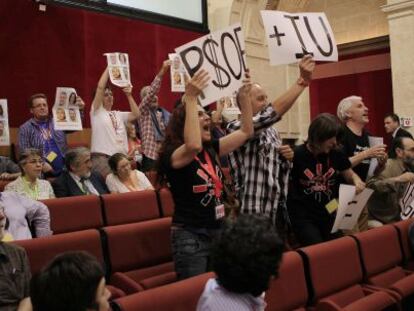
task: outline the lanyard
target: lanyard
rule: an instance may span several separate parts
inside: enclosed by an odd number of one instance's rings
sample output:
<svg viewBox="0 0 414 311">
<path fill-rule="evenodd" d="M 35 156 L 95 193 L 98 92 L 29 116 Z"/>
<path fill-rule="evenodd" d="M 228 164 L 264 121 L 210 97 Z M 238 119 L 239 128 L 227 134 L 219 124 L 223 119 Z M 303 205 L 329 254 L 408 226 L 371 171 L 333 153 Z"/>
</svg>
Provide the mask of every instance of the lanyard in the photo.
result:
<svg viewBox="0 0 414 311">
<path fill-rule="evenodd" d="M 111 118 L 112 125 L 114 129 L 116 134 L 118 134 L 119 124 L 118 126 L 118 121 L 114 112 L 112 111 L 108 112 L 109 114 L 110 120 Z"/>
<path fill-rule="evenodd" d="M 206 163 L 202 163 L 198 157 L 199 156 L 195 156 L 195 159 L 200 165 L 208 174 L 211 177 L 215 187 L 215 194 L 216 198 L 220 198 L 223 187 L 222 181 L 221 180 L 217 174 L 213 165 L 210 157 L 207 151 L 205 149 L 204 152 L 204 156 Z"/>
</svg>

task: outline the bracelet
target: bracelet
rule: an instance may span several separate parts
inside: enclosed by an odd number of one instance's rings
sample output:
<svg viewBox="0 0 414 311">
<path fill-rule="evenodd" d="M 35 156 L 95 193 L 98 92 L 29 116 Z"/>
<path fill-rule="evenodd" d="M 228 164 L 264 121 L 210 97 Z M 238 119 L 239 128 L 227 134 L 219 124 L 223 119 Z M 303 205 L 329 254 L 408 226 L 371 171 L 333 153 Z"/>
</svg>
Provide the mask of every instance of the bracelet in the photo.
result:
<svg viewBox="0 0 414 311">
<path fill-rule="evenodd" d="M 295 82 L 299 85 L 305 87 L 309 86 L 310 82 L 310 81 L 305 80 L 303 77 L 299 77 L 297 81 Z"/>
</svg>

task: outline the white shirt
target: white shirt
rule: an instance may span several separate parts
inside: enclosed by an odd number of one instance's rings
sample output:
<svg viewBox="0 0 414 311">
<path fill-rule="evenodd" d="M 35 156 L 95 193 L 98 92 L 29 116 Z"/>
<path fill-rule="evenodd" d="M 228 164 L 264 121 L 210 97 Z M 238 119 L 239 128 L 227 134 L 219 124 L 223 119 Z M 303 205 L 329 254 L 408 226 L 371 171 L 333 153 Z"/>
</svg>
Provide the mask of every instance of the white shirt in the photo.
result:
<svg viewBox="0 0 414 311">
<path fill-rule="evenodd" d="M 392 137 L 395 138 L 397 131 L 402 127 L 398 126 L 400 127 L 397 127 L 397 130 L 396 128 L 392 134 Z"/>
<path fill-rule="evenodd" d="M 130 112 L 112 111 L 107 111 L 102 105 L 95 111 L 92 106 L 90 113 L 92 134 L 91 135 L 91 153 L 102 153 L 110 156 L 116 153 L 120 153 L 127 154 L 128 150 L 128 145 L 127 134 L 125 124 L 128 120 Z M 113 119 L 110 119 L 112 115 Z"/>
<path fill-rule="evenodd" d="M 85 179 L 85 183 L 84 181 L 85 186 L 90 193 L 99 196 L 99 193 L 95 188 L 92 183 L 89 179 Z M 76 175 L 71 172 L 69 172 L 69 173 L 72 178 L 76 183 L 81 190 L 81 191 L 85 192 L 86 190 L 80 181 L 81 179 L 80 177 Z"/>
<path fill-rule="evenodd" d="M 120 193 L 131 192 L 131 190 L 122 183 L 117 176 L 111 173 L 111 174 L 107 175 L 106 180 L 106 182 L 107 186 L 111 193 Z M 147 189 L 153 190 L 153 186 L 145 175 L 145 174 L 137 170 L 132 171 L 135 172 L 138 180 L 139 191 L 142 190 L 149 190 Z"/>
</svg>

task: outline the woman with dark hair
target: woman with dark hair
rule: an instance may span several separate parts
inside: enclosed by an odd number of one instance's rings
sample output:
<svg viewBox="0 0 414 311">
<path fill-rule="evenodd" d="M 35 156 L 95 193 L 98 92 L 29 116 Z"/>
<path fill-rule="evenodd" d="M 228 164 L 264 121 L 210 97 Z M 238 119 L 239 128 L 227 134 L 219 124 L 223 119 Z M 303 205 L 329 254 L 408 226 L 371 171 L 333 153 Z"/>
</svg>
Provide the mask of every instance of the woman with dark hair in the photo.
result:
<svg viewBox="0 0 414 311">
<path fill-rule="evenodd" d="M 351 164 L 346 155 L 337 148 L 337 137 L 340 127 L 339 123 L 334 115 L 324 113 L 317 116 L 311 123 L 308 130 L 308 139 L 304 144 L 296 147 L 288 196 L 288 209 L 291 221 L 296 237 L 302 246 L 314 244 L 329 240 L 338 237 L 342 233 L 330 234 L 335 218 L 335 214 L 329 207 L 333 205 L 339 194 L 339 179 L 338 172 L 348 183 L 356 185 L 357 194 L 365 188 L 365 184 L 351 168 Z"/>
<path fill-rule="evenodd" d="M 5 186 L 5 191 L 13 191 L 23 195 L 34 200 L 41 200 L 55 198 L 55 195 L 52 187 L 49 181 L 40 179 L 44 162 L 41 153 L 38 149 L 27 149 L 20 154 L 19 163 L 22 173 L 22 175 L 12 182 Z"/>
<path fill-rule="evenodd" d="M 69 105 L 74 106 L 76 103 L 77 96 L 75 92 L 72 92 L 69 97 Z"/>
<path fill-rule="evenodd" d="M 126 155 L 121 153 L 116 153 L 109 158 L 108 162 L 112 172 L 111 174 L 107 175 L 106 180 L 106 184 L 111 193 L 121 193 L 137 191 L 146 190 L 152 190 L 154 189 L 147 177 L 146 178 L 145 174 L 137 170 L 132 170 L 130 161 Z"/>
<path fill-rule="evenodd" d="M 209 78 L 206 71 L 202 70 L 195 74 L 186 86 L 186 90 L 182 100 L 182 104 L 175 109 L 170 120 L 160 154 L 158 172 L 159 176 L 165 176 L 169 184 L 174 200 L 175 206 L 172 229 L 172 245 L 175 268 L 179 279 L 183 279 L 206 272 L 209 258 L 211 239 L 219 231 L 224 215 L 224 206 L 222 202 L 222 193 L 223 187 L 222 174 L 216 160 L 218 156 L 224 156 L 244 144 L 253 134 L 251 105 L 249 101 L 248 92 L 251 86 L 250 82 L 241 88 L 239 97 L 242 113 L 242 124 L 239 130 L 218 140 L 211 140 L 211 120 L 202 107 L 197 104 L 197 98 L 206 86 Z"/>
</svg>

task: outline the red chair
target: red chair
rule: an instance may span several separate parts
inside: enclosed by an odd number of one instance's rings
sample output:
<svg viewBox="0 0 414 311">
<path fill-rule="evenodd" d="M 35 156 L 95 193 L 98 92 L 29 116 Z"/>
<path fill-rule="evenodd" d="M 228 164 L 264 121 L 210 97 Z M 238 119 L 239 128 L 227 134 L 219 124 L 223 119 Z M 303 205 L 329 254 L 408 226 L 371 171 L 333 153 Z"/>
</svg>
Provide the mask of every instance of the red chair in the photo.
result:
<svg viewBox="0 0 414 311">
<path fill-rule="evenodd" d="M 265 295 L 265 299 L 267 303 L 266 311 L 288 311 L 293 310 L 295 311 L 304 310 L 308 299 L 308 294 L 303 263 L 301 257 L 297 252 L 290 251 L 283 254 L 282 261 L 279 270 L 279 276 L 271 281 L 271 284 Z"/>
<path fill-rule="evenodd" d="M 122 289 L 128 294 L 170 283 L 176 280 L 172 258 L 170 236 L 171 222 L 171 218 L 162 218 L 138 223 L 114 226 L 104 228 L 107 238 L 111 266 L 113 275 L 111 277 L 110 283 Z"/>
<path fill-rule="evenodd" d="M 160 217 L 159 212 L 156 194 L 155 190 L 147 190 L 143 191 L 115 194 L 108 194 L 102 195 L 104 209 L 106 217 L 106 225 L 110 226 L 138 222 L 158 218 Z"/>
<path fill-rule="evenodd" d="M 403 265 L 407 270 L 414 271 L 414 259 L 409 241 L 408 230 L 410 225 L 414 222 L 414 218 L 411 218 L 406 220 L 395 223 L 393 225 L 397 230 L 399 238 L 403 256 Z"/>
<path fill-rule="evenodd" d="M 349 310 L 389 310 L 389 308 L 397 308 L 398 306 L 394 298 L 382 291 L 375 291 L 364 286 L 362 286 L 363 276 L 358 250 L 355 240 L 350 237 L 343 237 L 343 238 L 307 247 L 299 249 L 299 252 L 303 255 L 305 262 L 305 266 L 309 272 L 310 284 L 313 294 L 311 310 L 324 311 L 342 310 L 346 308 L 352 308 Z"/>
<path fill-rule="evenodd" d="M 167 310 L 172 311 L 195 310 L 199 299 L 203 291 L 207 280 L 214 277 L 214 273 L 206 273 L 201 275 L 181 281 L 151 289 L 121 298 L 114 301 L 122 311 L 150 310 L 153 311 L 163 311 Z"/>
<path fill-rule="evenodd" d="M 161 207 L 161 212 L 163 217 L 170 217 L 173 215 L 175 206 L 173 198 L 171 192 L 168 188 L 161 188 L 158 193 Z"/>
<path fill-rule="evenodd" d="M 402 261 L 402 254 L 397 232 L 394 226 L 389 225 L 360 233 L 353 236 L 357 241 L 360 247 L 362 261 L 366 276 L 365 277 L 367 283 L 376 287 L 388 289 L 396 293 L 395 296 L 396 298 L 400 297 L 404 310 L 408 304 L 414 308 L 414 274 L 410 271 L 404 270 L 400 265 Z"/>
<path fill-rule="evenodd" d="M 80 196 L 43 200 L 42 202 L 46 204 L 50 212 L 51 222 L 51 228 L 55 234 L 71 232 L 88 229 L 103 227 L 103 221 L 101 207 L 101 202 L 99 197 L 94 195 L 89 195 L 87 196 Z"/>
</svg>

